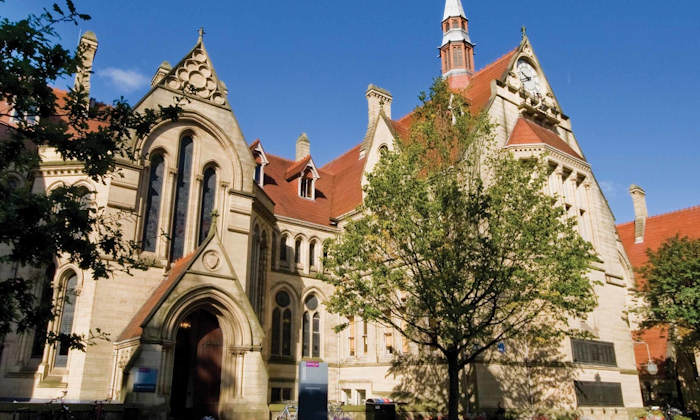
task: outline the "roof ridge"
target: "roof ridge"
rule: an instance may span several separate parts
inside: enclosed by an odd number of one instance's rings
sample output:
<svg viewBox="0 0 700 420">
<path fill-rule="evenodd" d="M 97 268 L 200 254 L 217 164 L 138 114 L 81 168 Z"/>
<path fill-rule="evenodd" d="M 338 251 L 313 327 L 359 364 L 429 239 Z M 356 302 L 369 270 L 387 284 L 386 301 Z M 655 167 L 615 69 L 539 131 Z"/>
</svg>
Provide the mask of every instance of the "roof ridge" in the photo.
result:
<svg viewBox="0 0 700 420">
<path fill-rule="evenodd" d="M 325 164 L 318 169 L 322 170 L 332 175 L 335 175 L 335 172 L 332 172 L 325 168 L 330 165 L 339 161 L 346 156 L 353 152 L 357 148 L 362 146 L 362 141 L 351 148 L 347 150 L 340 155 Z"/>
<path fill-rule="evenodd" d="M 510 50 L 494 60 L 488 64 L 484 67 L 476 71 L 472 76 L 473 77 L 477 76 L 480 73 L 494 66 L 507 56 L 511 54 L 516 51 L 519 47 L 520 46 L 516 46 L 516 47 Z"/>
<path fill-rule="evenodd" d="M 668 216 L 689 211 L 700 210 L 700 204 L 692 206 L 674 210 L 665 213 L 657 214 L 652 216 L 648 216 L 646 220 L 659 218 L 661 217 Z M 619 227 L 630 224 L 634 223 L 634 220 L 622 223 L 616 226 Z"/>
</svg>

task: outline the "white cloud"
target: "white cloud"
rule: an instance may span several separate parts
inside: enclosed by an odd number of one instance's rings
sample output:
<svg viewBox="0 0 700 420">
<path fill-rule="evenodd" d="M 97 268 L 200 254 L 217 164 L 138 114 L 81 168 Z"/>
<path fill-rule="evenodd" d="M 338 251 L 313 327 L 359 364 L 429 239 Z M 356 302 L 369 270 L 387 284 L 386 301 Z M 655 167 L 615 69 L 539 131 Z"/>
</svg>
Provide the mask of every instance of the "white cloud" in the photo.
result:
<svg viewBox="0 0 700 420">
<path fill-rule="evenodd" d="M 616 196 L 619 190 L 620 185 L 612 181 L 600 181 L 600 186 L 604 194 L 608 195 L 609 196 Z"/>
<path fill-rule="evenodd" d="M 149 81 L 145 75 L 133 70 L 125 70 L 112 67 L 108 67 L 108 68 L 97 71 L 97 75 L 101 77 L 107 78 L 117 87 L 122 89 L 125 91 L 131 91 L 147 85 Z"/>
</svg>

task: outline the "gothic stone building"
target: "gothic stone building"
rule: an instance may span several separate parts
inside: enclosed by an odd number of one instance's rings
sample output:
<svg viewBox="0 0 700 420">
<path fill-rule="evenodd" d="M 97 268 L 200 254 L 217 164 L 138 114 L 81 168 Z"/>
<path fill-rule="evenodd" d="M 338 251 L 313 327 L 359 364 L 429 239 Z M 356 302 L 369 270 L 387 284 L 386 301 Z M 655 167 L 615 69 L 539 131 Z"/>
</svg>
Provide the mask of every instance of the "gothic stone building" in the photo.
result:
<svg viewBox="0 0 700 420">
<path fill-rule="evenodd" d="M 392 120 L 390 92 L 371 85 L 366 92 L 369 119 L 366 133 L 356 146 L 321 167 L 312 158 L 309 139 L 303 133 L 298 139 L 293 159 L 268 154 L 262 141 L 247 142 L 231 107 L 224 82 L 218 78 L 201 37 L 175 67 L 164 62 L 156 71 L 149 90 L 137 105 L 138 110 L 169 104 L 186 82 L 198 88 L 178 122 L 163 121 L 137 148 L 138 160 L 120 163 L 118 173 L 106 184 L 94 183 L 82 173 L 80 163 L 61 161 L 55 151 L 42 150 L 42 162 L 35 188 L 49 190 L 57 184 L 83 185 L 94 193 L 94 205 L 116 211 L 135 211 L 139 217 L 124 221 L 124 234 L 143 243 L 144 257 L 152 263 L 146 272 L 99 281 L 61 259 L 53 270 L 36 272 L 38 297 L 53 285 L 62 316 L 47 327 L 55 331 L 83 333 L 99 328 L 112 334 L 111 342 L 101 341 L 84 352 L 44 345 L 31 334 L 6 337 L 0 368 L 0 398 L 40 401 L 53 398 L 64 390 L 68 401 L 108 400 L 130 404 L 159 413 L 211 413 L 227 419 L 267 419 L 270 403 L 296 398 L 298 362 L 308 358 L 329 363 L 329 399 L 360 405 L 365 398 L 390 396 L 407 382 L 389 370 L 395 355 L 415 349 L 388 328 L 351 319 L 351 328 L 337 335 L 332 327 L 346 321 L 323 309 L 332 287 L 316 279 L 325 240 L 339 234 L 362 200 L 364 176 L 376 163 L 382 148 L 392 149 L 397 138 L 407 132 L 409 116 Z M 447 0 L 441 25 L 443 39 L 439 49 L 443 75 L 455 91 L 465 95 L 474 111 L 485 111 L 498 126 L 495 142 L 519 156 L 547 153 L 551 169 L 549 187 L 579 222 L 580 234 L 592 243 L 601 261 L 590 270 L 599 305 L 586 321 L 571 321 L 593 333 L 598 340 L 562 342 L 561 356 L 576 365 L 575 378 L 552 386 L 564 386 L 560 400 L 596 419 L 626 419 L 630 410 L 642 404 L 632 336 L 623 316 L 633 275 L 610 210 L 588 162 L 525 34 L 513 50 L 476 71 L 465 13 L 459 0 Z M 521 404 L 505 363 L 473 366 L 474 402 L 482 409 Z M 89 47 L 88 69 L 98 45 L 95 35 L 89 32 L 80 40 Z M 78 81 L 89 85 L 89 74 Z M 75 298 L 62 300 L 64 292 Z M 507 354 L 518 354 L 511 345 Z"/>
</svg>

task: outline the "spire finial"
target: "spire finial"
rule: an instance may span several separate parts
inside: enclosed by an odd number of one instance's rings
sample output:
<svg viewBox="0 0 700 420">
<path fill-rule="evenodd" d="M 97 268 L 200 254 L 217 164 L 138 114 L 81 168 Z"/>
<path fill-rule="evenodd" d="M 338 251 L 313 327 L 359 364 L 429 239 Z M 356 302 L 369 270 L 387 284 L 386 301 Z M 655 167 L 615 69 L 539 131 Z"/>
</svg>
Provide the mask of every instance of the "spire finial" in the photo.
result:
<svg viewBox="0 0 700 420">
<path fill-rule="evenodd" d="M 203 36 L 205 33 L 203 26 L 198 29 L 198 42 L 202 42 L 203 38 Z"/>
<path fill-rule="evenodd" d="M 526 28 L 525 25 L 522 25 L 521 28 L 521 39 L 525 39 L 527 36 L 526 32 Z"/>
</svg>

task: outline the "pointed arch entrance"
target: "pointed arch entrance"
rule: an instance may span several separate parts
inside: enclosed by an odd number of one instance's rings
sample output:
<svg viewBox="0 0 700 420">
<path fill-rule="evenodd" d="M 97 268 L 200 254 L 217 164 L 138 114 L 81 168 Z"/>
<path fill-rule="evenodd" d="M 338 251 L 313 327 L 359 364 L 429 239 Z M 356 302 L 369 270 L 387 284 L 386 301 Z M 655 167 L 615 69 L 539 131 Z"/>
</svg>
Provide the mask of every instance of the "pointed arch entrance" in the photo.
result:
<svg viewBox="0 0 700 420">
<path fill-rule="evenodd" d="M 222 361 L 224 345 L 222 330 L 216 316 L 204 309 L 199 308 L 191 313 L 179 323 L 175 343 L 175 348 L 170 405 L 172 416 L 177 419 L 201 418 L 208 415 L 218 419 L 221 382 Z"/>
</svg>

